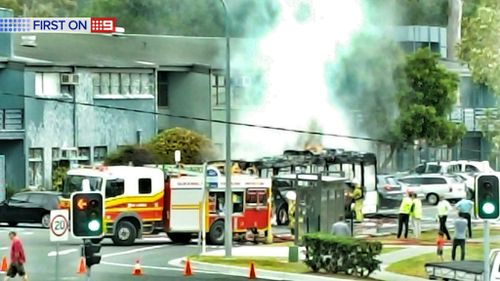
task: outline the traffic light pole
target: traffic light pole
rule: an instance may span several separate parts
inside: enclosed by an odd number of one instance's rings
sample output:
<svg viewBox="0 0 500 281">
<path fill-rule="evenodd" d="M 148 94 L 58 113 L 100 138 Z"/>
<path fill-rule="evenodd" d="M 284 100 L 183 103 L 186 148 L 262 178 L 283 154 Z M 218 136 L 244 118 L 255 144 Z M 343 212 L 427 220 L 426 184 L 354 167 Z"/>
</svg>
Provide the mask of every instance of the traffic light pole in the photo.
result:
<svg viewBox="0 0 500 281">
<path fill-rule="evenodd" d="M 86 263 L 86 279 L 87 281 L 91 281 L 91 266 L 88 266 Z M 86 239 L 82 239 L 83 243 L 82 250 L 84 258 L 85 256 L 86 258 L 87 254 L 85 251 L 85 247 L 86 243 L 91 243 L 91 241 Z"/>
<path fill-rule="evenodd" d="M 484 250 L 483 254 L 484 266 L 484 271 L 483 280 L 485 281 L 489 281 L 490 279 L 490 274 L 489 249 L 489 242 L 490 244 L 489 237 L 489 222 L 488 220 L 484 220 L 483 239 L 483 250 Z"/>
<path fill-rule="evenodd" d="M 56 242 L 56 255 L 55 264 L 56 262 L 55 267 L 55 280 L 58 281 L 59 279 L 59 242 Z"/>
</svg>

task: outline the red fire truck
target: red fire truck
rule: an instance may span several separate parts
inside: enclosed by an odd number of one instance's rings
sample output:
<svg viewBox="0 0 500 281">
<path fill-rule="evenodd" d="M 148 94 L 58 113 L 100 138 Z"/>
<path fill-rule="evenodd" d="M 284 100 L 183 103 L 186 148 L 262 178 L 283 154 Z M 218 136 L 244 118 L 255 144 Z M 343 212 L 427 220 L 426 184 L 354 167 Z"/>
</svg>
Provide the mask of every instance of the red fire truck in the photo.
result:
<svg viewBox="0 0 500 281">
<path fill-rule="evenodd" d="M 204 230 L 209 242 L 216 244 L 223 244 L 224 238 L 225 176 L 215 167 L 207 167 L 207 177 L 203 176 L 203 165 L 198 165 L 185 169 L 178 169 L 171 166 L 143 167 L 115 166 L 92 168 L 79 168 L 68 171 L 63 186 L 63 208 L 69 208 L 71 192 L 82 191 L 82 186 L 89 186 L 90 190 L 103 192 L 105 200 L 105 212 L 106 232 L 104 237 L 110 237 L 116 245 L 132 245 L 136 239 L 143 236 L 165 232 L 174 243 L 187 243 L 197 234 Z M 233 174 L 231 182 L 233 211 L 232 221 L 234 237 L 243 237 L 250 232 L 254 235 L 270 237 L 271 196 L 271 179 L 259 178 L 253 175 Z"/>
</svg>

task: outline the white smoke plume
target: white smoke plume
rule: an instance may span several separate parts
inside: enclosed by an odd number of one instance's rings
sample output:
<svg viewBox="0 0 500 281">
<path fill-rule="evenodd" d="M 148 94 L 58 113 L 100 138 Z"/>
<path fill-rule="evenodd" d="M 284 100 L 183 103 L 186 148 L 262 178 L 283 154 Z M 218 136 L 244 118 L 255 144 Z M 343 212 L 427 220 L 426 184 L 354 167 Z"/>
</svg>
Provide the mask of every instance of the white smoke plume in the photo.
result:
<svg viewBox="0 0 500 281">
<path fill-rule="evenodd" d="M 252 57 L 240 57 L 236 54 L 235 62 L 236 68 L 244 63 L 261 72 L 262 82 L 260 87 L 252 89 L 252 96 L 246 98 L 244 106 L 238 112 L 237 121 L 251 124 L 272 126 L 292 129 L 320 131 L 342 135 L 354 135 L 355 129 L 350 126 L 355 116 L 349 116 L 346 110 L 341 109 L 332 97 L 332 84 L 326 75 L 327 65 L 334 64 L 342 48 L 348 48 L 349 42 L 353 35 L 363 28 L 364 18 L 361 0 L 350 0 L 346 1 L 328 0 L 289 1 L 281 0 L 279 18 L 275 27 L 259 41 Z M 310 135 L 248 127 L 235 127 L 233 131 L 234 141 L 233 152 L 234 158 L 246 159 L 281 154 L 284 149 L 304 149 L 310 139 Z M 360 150 L 359 144 L 348 138 L 324 136 L 321 141 L 324 147 Z"/>
</svg>

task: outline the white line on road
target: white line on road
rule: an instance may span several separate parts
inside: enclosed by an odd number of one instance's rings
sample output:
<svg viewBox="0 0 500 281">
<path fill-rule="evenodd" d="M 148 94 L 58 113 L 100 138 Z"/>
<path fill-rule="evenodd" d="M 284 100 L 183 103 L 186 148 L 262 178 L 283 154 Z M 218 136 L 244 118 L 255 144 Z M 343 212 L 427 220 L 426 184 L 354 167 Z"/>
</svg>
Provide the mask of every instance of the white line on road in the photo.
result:
<svg viewBox="0 0 500 281">
<path fill-rule="evenodd" d="M 141 268 L 146 269 L 164 270 L 167 271 L 184 271 L 184 269 L 183 268 L 173 267 L 165 267 L 153 266 L 141 265 Z M 123 267 L 132 268 L 134 267 L 134 264 L 129 264 L 117 263 L 111 262 L 101 261 L 101 264 L 105 264 L 107 265 Z M 211 274 L 216 274 L 215 272 L 209 271 L 200 270 L 196 270 L 195 272 Z"/>
<path fill-rule="evenodd" d="M 9 249 L 9 247 L 0 247 L 0 250 L 5 250 Z"/>
<path fill-rule="evenodd" d="M 65 250 L 59 251 L 59 255 L 61 256 L 62 255 L 66 255 L 77 251 L 77 249 L 67 249 L 69 250 Z M 49 252 L 48 255 L 49 257 L 54 256 L 56 256 L 57 252 L 55 251 L 51 251 L 53 252 Z"/>
<path fill-rule="evenodd" d="M 158 246 L 155 246 L 147 247 L 136 249 L 120 252 L 113 253 L 107 254 L 102 255 L 102 258 L 106 258 L 116 256 L 125 255 L 139 252 L 152 250 L 166 247 L 166 245 L 162 245 Z"/>
</svg>

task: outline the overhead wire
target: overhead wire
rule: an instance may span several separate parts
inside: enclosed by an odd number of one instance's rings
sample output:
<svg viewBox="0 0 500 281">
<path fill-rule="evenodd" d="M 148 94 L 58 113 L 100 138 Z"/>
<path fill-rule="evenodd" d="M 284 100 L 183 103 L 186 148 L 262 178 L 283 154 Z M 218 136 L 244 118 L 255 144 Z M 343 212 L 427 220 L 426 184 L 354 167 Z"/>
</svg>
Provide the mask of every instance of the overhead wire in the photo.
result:
<svg viewBox="0 0 500 281">
<path fill-rule="evenodd" d="M 46 101 L 51 101 L 76 105 L 93 107 L 98 108 L 124 111 L 145 114 L 183 119 L 206 122 L 221 124 L 228 124 L 235 126 L 258 128 L 269 130 L 274 130 L 278 131 L 291 132 L 302 134 L 325 136 L 342 138 L 374 142 L 389 145 L 392 144 L 386 140 L 369 137 L 357 136 L 309 130 L 297 129 L 274 126 L 259 124 L 254 124 L 241 122 L 231 121 L 200 117 L 175 114 L 163 112 L 158 112 L 140 109 L 91 103 L 86 102 L 76 101 L 72 98 L 30 95 L 5 92 L 1 92 L 0 95 Z M 465 148 L 460 149 L 471 152 L 482 152 L 481 150 L 477 150 Z M 406 145 L 413 146 L 416 144 L 411 143 L 406 143 Z"/>
</svg>

